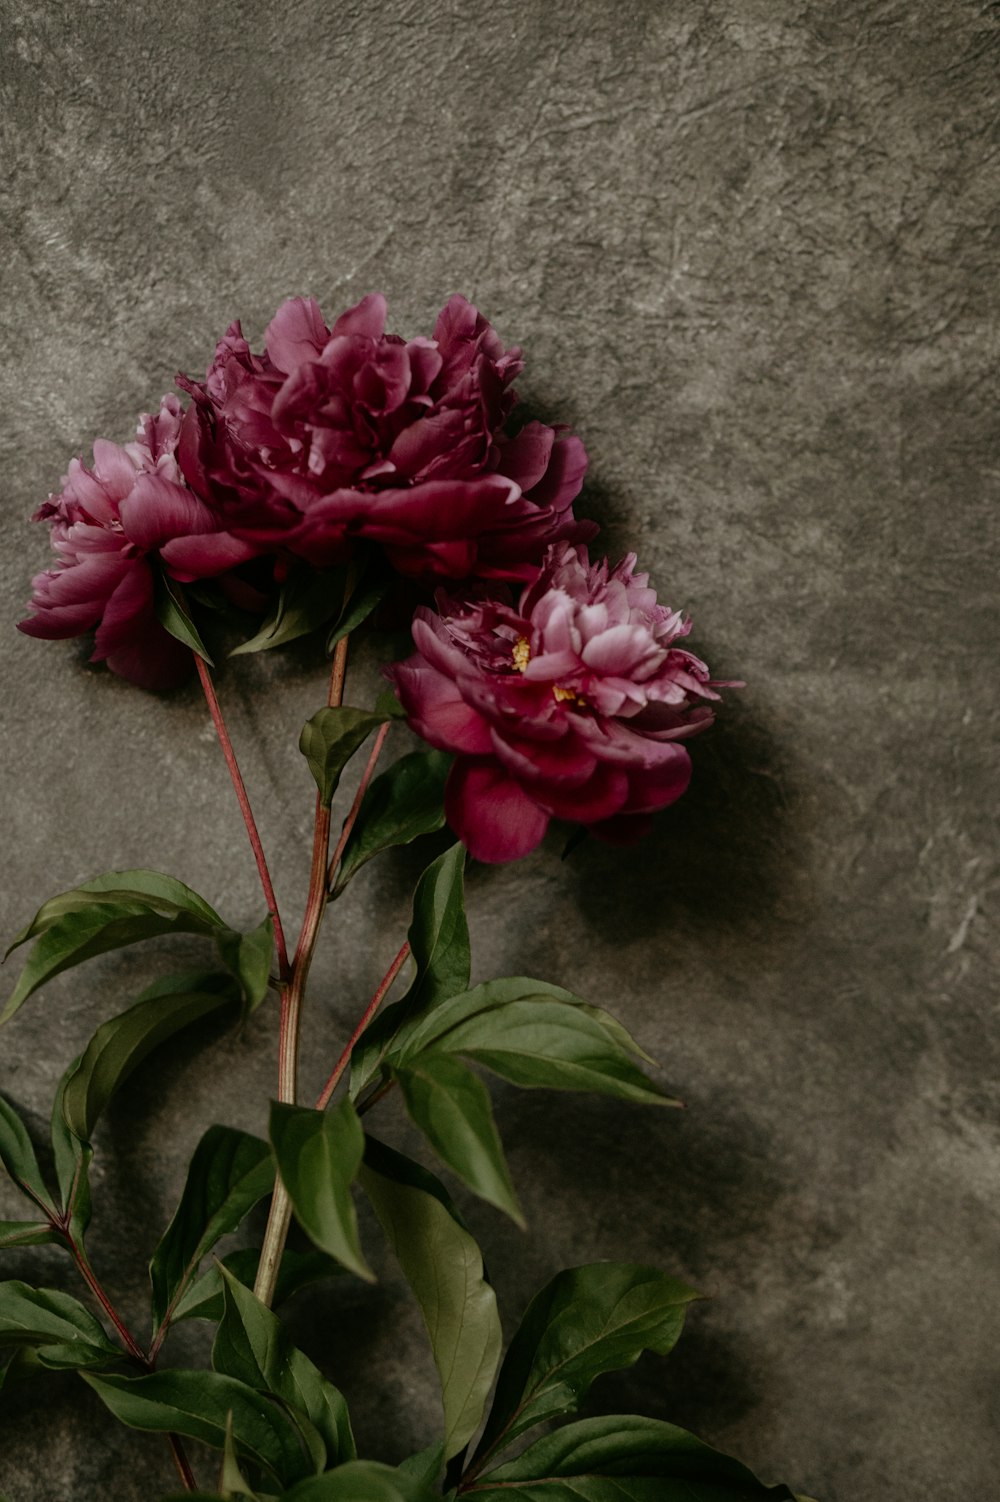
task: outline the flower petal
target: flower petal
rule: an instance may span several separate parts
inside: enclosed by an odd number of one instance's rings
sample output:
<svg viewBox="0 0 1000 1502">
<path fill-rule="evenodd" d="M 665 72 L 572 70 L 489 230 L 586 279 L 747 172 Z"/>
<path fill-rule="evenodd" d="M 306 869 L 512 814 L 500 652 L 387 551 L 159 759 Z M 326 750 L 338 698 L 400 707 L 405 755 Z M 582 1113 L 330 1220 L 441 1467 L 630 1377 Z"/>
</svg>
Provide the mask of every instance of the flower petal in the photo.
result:
<svg viewBox="0 0 1000 1502">
<path fill-rule="evenodd" d="M 540 843 L 548 827 L 549 817 L 500 766 L 493 761 L 460 759 L 453 767 L 446 786 L 445 805 L 448 822 L 474 858 L 487 863 L 504 863 L 525 856 Z"/>
</svg>

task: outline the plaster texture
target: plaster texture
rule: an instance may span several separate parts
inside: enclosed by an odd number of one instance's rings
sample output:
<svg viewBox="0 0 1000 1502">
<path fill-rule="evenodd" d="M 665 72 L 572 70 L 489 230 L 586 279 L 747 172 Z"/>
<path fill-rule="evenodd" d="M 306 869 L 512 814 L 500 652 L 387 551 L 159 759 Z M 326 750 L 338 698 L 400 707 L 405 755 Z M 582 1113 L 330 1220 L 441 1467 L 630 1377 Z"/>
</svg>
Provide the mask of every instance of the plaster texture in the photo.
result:
<svg viewBox="0 0 1000 1502">
<path fill-rule="evenodd" d="M 205 708 L 195 688 L 158 700 L 88 667 L 80 644 L 39 644 L 11 629 L 48 543 L 27 517 L 97 434 L 123 440 L 180 369 L 198 370 L 233 315 L 257 338 L 282 297 L 311 291 L 330 314 L 380 287 L 401 332 L 425 331 L 447 294 L 464 290 L 528 356 L 520 392 L 543 416 L 575 426 L 592 456 L 583 511 L 602 519 L 610 553 L 634 547 L 669 601 L 693 613 L 695 642 L 720 676 L 744 678 L 711 734 L 694 744 L 694 786 L 636 853 L 586 846 L 561 865 L 558 836 L 522 864 L 470 876 L 476 975 L 538 973 L 612 1007 L 658 1058 L 688 1111 L 651 1113 L 580 1098 L 497 1090 L 497 1112 L 531 1226 L 525 1235 L 464 1199 L 500 1291 L 508 1334 L 533 1290 L 560 1266 L 607 1256 L 658 1262 L 708 1292 L 670 1362 L 649 1359 L 598 1386 L 589 1411 L 621 1403 L 673 1419 L 822 1502 L 910 1502 L 993 1496 L 998 1465 L 998 1048 L 987 920 L 996 892 L 997 177 L 1000 28 L 996 5 L 926 0 L 641 0 L 389 0 L 385 3 L 2 3 L 3 193 L 2 531 L 4 936 L 10 936 L 46 897 L 106 868 L 148 865 L 178 875 L 247 927 L 262 914 L 254 871 Z M 112 1108 L 99 1138 L 92 1258 L 136 1325 L 145 1317 L 145 1262 L 173 1206 L 195 1141 L 210 1119 L 263 1130 L 276 1027 L 265 1009 L 241 1036 L 202 1033 L 140 1070 Z M 374 1289 L 341 1279 L 291 1315 L 300 1338 L 347 1390 L 366 1452 L 399 1459 L 435 1432 L 434 1384 L 417 1316 L 387 1258 Z M 78 1379 L 64 1375 L 2 1395 L 0 1489 L 13 1502 L 157 1498 L 172 1485 L 165 1446 L 117 1428 Z M 295 739 L 323 696 L 321 655 L 308 647 L 226 665 L 219 684 L 285 909 L 302 911 L 313 799 Z M 99 1022 L 197 944 L 160 942 L 95 961 L 47 987 L 2 1035 L 2 1086 L 40 1129 L 57 1077 Z M 411 850 L 368 870 L 337 910 L 315 968 L 303 1073 L 316 1087 L 403 934 L 419 857 Z M 74 1286 L 57 1252 L 6 1253 L 6 1275 Z M 375 687 L 377 660 L 363 648 L 351 667 L 350 700 Z M 409 1141 L 397 1109 L 382 1130 Z"/>
</svg>

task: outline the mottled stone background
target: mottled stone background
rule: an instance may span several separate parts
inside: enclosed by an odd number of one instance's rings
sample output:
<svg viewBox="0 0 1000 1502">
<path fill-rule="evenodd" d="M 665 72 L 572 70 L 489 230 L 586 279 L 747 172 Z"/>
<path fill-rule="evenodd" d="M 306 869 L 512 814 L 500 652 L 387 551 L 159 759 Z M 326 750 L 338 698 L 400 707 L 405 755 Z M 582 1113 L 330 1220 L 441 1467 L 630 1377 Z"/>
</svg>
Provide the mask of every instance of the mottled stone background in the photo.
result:
<svg viewBox="0 0 1000 1502">
<path fill-rule="evenodd" d="M 477 974 L 535 972 L 611 1005 L 651 1048 L 689 1110 L 655 1114 L 588 1100 L 497 1090 L 500 1120 L 531 1223 L 525 1235 L 469 1202 L 512 1327 L 531 1291 L 563 1264 L 604 1257 L 656 1260 L 709 1292 L 670 1362 L 650 1359 L 597 1387 L 592 1407 L 644 1404 L 825 1502 L 909 1502 L 992 1496 L 997 1472 L 998 1227 L 997 1052 L 985 926 L 996 874 L 995 399 L 1000 19 L 996 5 L 947 0 L 521 0 L 135 4 L 3 2 L 3 616 L 11 629 L 48 547 L 27 516 L 96 434 L 123 439 L 180 368 L 202 368 L 216 334 L 238 313 L 255 339 L 282 297 L 312 291 L 331 312 L 381 287 L 400 331 L 424 331 L 447 293 L 464 290 L 528 356 L 520 391 L 544 416 L 576 425 L 592 454 L 585 509 L 605 521 L 608 549 L 635 547 L 719 674 L 748 680 L 696 753 L 695 785 L 637 855 L 587 847 L 562 866 L 559 839 L 517 866 L 470 879 Z M 44 897 L 107 867 L 147 864 L 180 875 L 241 924 L 261 915 L 255 876 L 206 711 L 194 688 L 161 702 L 87 667 L 82 647 L 31 641 L 5 630 L 2 935 L 10 936 Z M 142 1069 L 110 1112 L 99 1142 L 93 1260 L 138 1325 L 145 1319 L 144 1263 L 176 1199 L 195 1138 L 212 1118 L 260 1131 L 272 1079 L 274 1016 L 260 1015 L 243 1037 L 203 1034 Z M 387 1259 L 378 1288 L 340 1280 L 294 1320 L 300 1337 L 347 1389 L 366 1451 L 395 1459 L 432 1437 L 436 1399 L 418 1318 Z M 0 1488 L 12 1501 L 156 1498 L 172 1484 L 163 1442 L 119 1430 L 76 1378 L 64 1375 L 2 1397 Z M 304 897 L 313 799 L 295 737 L 320 700 L 322 662 L 309 648 L 228 666 L 220 685 L 286 908 Z M 41 1124 L 57 1076 L 94 1027 L 189 946 L 163 943 L 96 961 L 47 988 L 3 1034 L 2 1087 Z M 418 858 L 411 852 L 370 871 L 337 910 L 316 969 L 304 1073 L 318 1083 L 403 932 Z M 7 1255 L 8 1274 L 74 1286 L 56 1251 Z M 374 684 L 375 658 L 360 654 L 348 694 L 359 700 Z M 202 1348 L 203 1336 L 178 1332 L 178 1359 Z M 396 1109 L 382 1130 L 407 1138 Z"/>
</svg>

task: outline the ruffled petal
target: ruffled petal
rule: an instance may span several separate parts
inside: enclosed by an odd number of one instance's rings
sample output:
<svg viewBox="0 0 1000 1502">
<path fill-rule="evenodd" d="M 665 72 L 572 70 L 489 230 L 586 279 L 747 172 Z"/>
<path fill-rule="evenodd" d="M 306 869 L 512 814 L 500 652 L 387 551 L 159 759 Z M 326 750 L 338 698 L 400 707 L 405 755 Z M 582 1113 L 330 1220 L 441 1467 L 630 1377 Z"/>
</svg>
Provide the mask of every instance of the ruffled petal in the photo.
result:
<svg viewBox="0 0 1000 1502">
<path fill-rule="evenodd" d="M 330 336 L 315 298 L 292 298 L 281 305 L 265 331 L 265 345 L 270 360 L 281 372 L 289 372 L 300 364 L 317 360 Z"/>
<path fill-rule="evenodd" d="M 153 474 L 143 474 L 136 477 L 131 493 L 122 503 L 120 511 L 122 526 L 128 539 L 146 551 L 154 550 L 175 538 L 213 531 L 219 525 L 210 508 L 189 490 Z"/>
</svg>

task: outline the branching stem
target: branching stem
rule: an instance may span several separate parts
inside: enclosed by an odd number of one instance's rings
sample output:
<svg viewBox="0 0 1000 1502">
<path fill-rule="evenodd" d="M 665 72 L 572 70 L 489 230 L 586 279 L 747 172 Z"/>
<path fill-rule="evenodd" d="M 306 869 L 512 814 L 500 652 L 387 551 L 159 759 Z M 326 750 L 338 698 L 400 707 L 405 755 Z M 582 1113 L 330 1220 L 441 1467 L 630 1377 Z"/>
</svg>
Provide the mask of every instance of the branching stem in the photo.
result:
<svg viewBox="0 0 1000 1502">
<path fill-rule="evenodd" d="M 279 1030 L 278 1100 L 294 1105 L 297 1093 L 298 1045 L 302 1003 L 309 971 L 328 897 L 327 880 L 331 811 L 317 795 L 315 817 L 312 861 L 306 909 L 287 988 L 282 997 Z M 263 1243 L 254 1292 L 268 1307 L 272 1301 L 291 1216 L 290 1200 L 280 1178 L 276 1183 Z M 345 637 L 336 645 L 327 703 L 335 708 L 342 702 L 349 640 Z"/>
<path fill-rule="evenodd" d="M 53 1227 L 61 1234 L 81 1275 L 115 1330 L 126 1352 L 149 1373 L 155 1369 L 155 1361 L 142 1348 L 118 1312 L 92 1267 L 83 1246 L 77 1242 L 64 1220 L 52 1220 Z M 183 1488 L 189 1492 L 197 1492 L 197 1484 L 180 1436 L 170 1431 L 166 1436 Z"/>
</svg>

